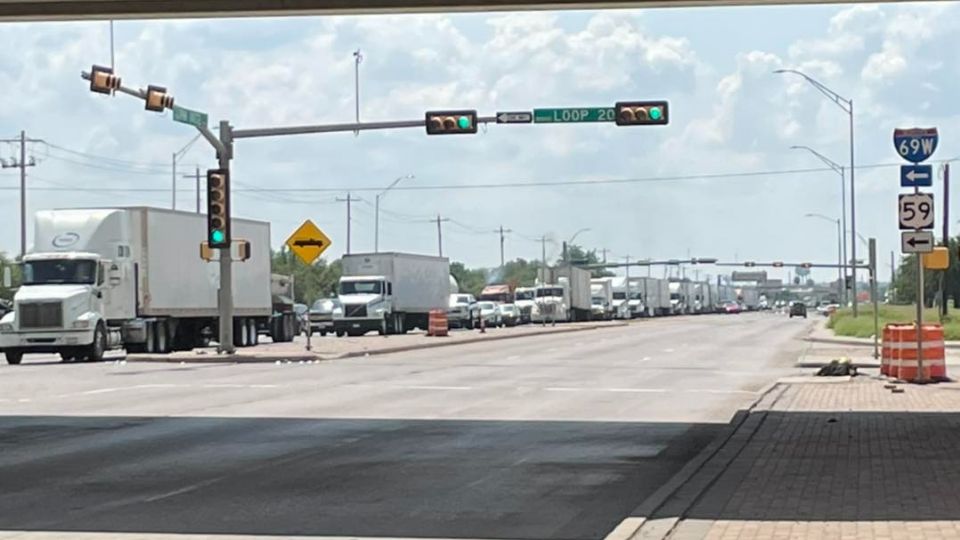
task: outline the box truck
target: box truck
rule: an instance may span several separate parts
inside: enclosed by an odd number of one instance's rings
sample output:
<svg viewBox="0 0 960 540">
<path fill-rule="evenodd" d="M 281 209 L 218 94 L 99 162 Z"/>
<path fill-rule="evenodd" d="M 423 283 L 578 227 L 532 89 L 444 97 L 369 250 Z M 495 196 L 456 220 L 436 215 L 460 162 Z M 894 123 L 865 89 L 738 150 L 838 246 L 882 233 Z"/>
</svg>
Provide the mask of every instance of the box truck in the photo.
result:
<svg viewBox="0 0 960 540">
<path fill-rule="evenodd" d="M 342 276 L 339 282 L 339 299 L 342 305 L 342 317 L 334 319 L 334 330 L 338 336 L 348 335 L 358 336 L 376 330 L 380 335 L 402 333 L 415 328 L 427 330 L 430 310 L 447 311 L 449 302 L 449 263 L 448 258 L 402 253 L 345 254 L 342 259 Z"/>
<path fill-rule="evenodd" d="M 566 317 L 562 320 L 573 321 L 585 321 L 591 318 L 592 303 L 591 290 L 591 274 L 589 270 L 573 266 L 559 266 L 546 269 L 544 282 L 559 285 L 563 289 L 566 312 Z"/>
<path fill-rule="evenodd" d="M 0 347 L 9 363 L 18 364 L 27 353 L 57 353 L 65 360 L 100 360 L 106 350 L 124 348 L 129 352 L 165 353 L 205 345 L 218 329 L 219 264 L 201 260 L 199 247 L 206 234 L 206 217 L 200 214 L 143 207 L 45 210 L 36 213 L 34 244 L 22 261 L 23 281 L 14 298 L 14 310 L 0 319 Z M 296 320 L 292 314 L 275 315 L 271 303 L 270 228 L 268 223 L 234 218 L 232 228 L 234 237 L 250 241 L 250 260 L 233 263 L 234 337 L 236 347 L 256 345 L 259 327 L 267 326 L 274 341 L 291 341 L 294 336 Z"/>
<path fill-rule="evenodd" d="M 614 317 L 613 282 L 609 276 L 604 278 L 599 278 L 591 279 L 591 303 L 592 317 L 595 319 L 601 319 L 608 320 Z"/>
</svg>

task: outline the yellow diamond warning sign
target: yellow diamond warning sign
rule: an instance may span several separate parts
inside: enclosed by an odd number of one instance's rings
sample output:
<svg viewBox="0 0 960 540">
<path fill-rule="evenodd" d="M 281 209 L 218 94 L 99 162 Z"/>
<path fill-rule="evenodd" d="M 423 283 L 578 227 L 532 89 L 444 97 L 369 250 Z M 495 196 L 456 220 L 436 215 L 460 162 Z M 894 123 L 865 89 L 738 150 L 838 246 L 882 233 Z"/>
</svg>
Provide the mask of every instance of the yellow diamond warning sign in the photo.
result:
<svg viewBox="0 0 960 540">
<path fill-rule="evenodd" d="M 297 257 L 307 265 L 312 265 L 331 244 L 330 240 L 311 220 L 306 220 L 288 239 L 286 244 Z"/>
</svg>

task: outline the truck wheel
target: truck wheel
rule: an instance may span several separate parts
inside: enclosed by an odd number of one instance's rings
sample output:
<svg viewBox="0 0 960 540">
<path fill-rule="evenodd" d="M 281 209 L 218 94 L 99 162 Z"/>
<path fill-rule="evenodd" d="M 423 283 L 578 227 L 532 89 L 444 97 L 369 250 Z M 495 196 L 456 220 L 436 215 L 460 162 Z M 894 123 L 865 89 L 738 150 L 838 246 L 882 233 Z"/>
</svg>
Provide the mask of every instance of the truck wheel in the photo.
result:
<svg viewBox="0 0 960 540">
<path fill-rule="evenodd" d="M 107 347 L 107 338 L 103 323 L 98 323 L 94 331 L 93 342 L 87 351 L 86 358 L 87 361 L 96 362 L 102 361 Z"/>
<path fill-rule="evenodd" d="M 5 357 L 8 364 L 13 365 L 18 365 L 21 363 L 23 356 L 23 352 L 15 352 L 7 351 L 5 353 Z"/>
<path fill-rule="evenodd" d="M 254 346 L 258 345 L 259 335 L 257 329 L 256 319 L 249 319 L 248 322 L 249 329 L 248 334 L 250 337 L 250 346 Z"/>
<path fill-rule="evenodd" d="M 343 330 L 336 330 L 336 335 L 338 338 L 343 337 L 344 337 L 345 333 Z"/>
<path fill-rule="evenodd" d="M 156 342 L 154 348 L 156 353 L 165 354 L 169 352 L 169 341 L 168 330 L 166 322 L 162 320 L 156 322 L 155 327 L 155 331 L 154 333 Z"/>
<path fill-rule="evenodd" d="M 152 321 L 147 321 L 145 324 L 145 336 L 144 351 L 147 353 L 156 353 L 156 341 L 155 337 L 156 331 L 156 324 Z"/>
</svg>

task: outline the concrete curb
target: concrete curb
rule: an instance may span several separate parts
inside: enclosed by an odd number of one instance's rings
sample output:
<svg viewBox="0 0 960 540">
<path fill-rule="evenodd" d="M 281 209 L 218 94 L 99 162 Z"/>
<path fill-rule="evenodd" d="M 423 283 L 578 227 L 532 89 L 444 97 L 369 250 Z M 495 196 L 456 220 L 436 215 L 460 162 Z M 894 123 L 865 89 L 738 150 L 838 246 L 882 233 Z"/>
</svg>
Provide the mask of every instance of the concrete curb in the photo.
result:
<svg viewBox="0 0 960 540">
<path fill-rule="evenodd" d="M 707 465 L 737 434 L 750 417 L 750 413 L 770 394 L 783 383 L 778 380 L 769 384 L 760 390 L 757 397 L 745 410 L 737 411 L 726 430 L 705 447 L 677 473 L 638 506 L 629 517 L 622 521 L 604 540 L 629 540 L 641 538 L 641 532 L 643 539 L 666 538 L 687 511 L 713 483 L 723 470 L 709 480 L 703 488 L 694 494 L 690 501 L 676 517 L 650 520 L 650 517 L 680 491 L 695 475 L 703 470 Z M 757 423 L 748 435 L 747 440 L 751 438 L 761 422 Z"/>
<path fill-rule="evenodd" d="M 627 322 L 608 324 L 560 328 L 546 332 L 534 332 L 467 338 L 454 341 L 440 341 L 414 344 L 370 350 L 349 352 L 333 355 L 324 355 L 320 352 L 272 353 L 258 354 L 254 356 L 237 354 L 233 355 L 214 354 L 186 357 L 172 357 L 168 355 L 155 355 L 145 354 L 127 355 L 126 359 L 131 362 L 182 363 L 201 364 L 205 363 L 240 364 L 254 364 L 273 363 L 285 361 L 295 362 L 304 361 L 325 361 L 370 356 L 425 349 L 490 342 L 494 341 L 560 334 L 608 328 L 618 328 L 628 326 Z"/>
<path fill-rule="evenodd" d="M 545 332 L 499 335 L 481 338 L 477 337 L 454 341 L 442 341 L 407 345 L 367 351 L 356 351 L 323 358 L 329 360 L 342 359 L 369 356 L 424 349 L 428 349 L 489 342 L 530 337 L 543 336 L 609 328 L 616 328 L 629 326 L 629 322 L 613 324 L 595 325 L 565 328 Z"/>
<path fill-rule="evenodd" d="M 817 343 L 839 345 L 852 346 L 873 347 L 873 341 L 862 341 L 856 338 L 844 337 L 827 338 L 823 337 L 807 337 L 802 340 L 811 343 Z M 945 349 L 960 350 L 960 342 L 952 342 L 948 341 L 945 345 Z M 868 338 L 860 338 L 864 340 Z"/>
</svg>

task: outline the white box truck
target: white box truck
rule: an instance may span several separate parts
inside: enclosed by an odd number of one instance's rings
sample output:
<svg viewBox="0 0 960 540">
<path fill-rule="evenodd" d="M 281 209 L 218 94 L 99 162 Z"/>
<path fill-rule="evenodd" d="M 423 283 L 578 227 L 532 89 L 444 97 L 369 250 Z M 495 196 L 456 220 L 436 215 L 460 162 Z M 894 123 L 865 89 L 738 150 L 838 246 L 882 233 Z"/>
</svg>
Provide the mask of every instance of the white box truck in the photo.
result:
<svg viewBox="0 0 960 540">
<path fill-rule="evenodd" d="M 613 299 L 612 302 L 614 317 L 618 319 L 627 319 L 631 318 L 631 314 L 627 296 L 627 287 L 628 281 L 626 277 L 612 277 L 611 280 L 612 295 Z"/>
<path fill-rule="evenodd" d="M 338 336 L 348 335 L 359 336 L 373 330 L 381 334 L 403 333 L 414 328 L 427 329 L 430 311 L 435 309 L 447 311 L 449 300 L 449 263 L 448 258 L 402 253 L 385 252 L 345 255 L 342 259 L 342 276 L 339 283 L 339 299 L 343 307 L 342 317 L 334 319 L 334 330 Z"/>
<path fill-rule="evenodd" d="M 609 276 L 604 278 L 599 278 L 591 279 L 591 302 L 592 318 L 597 319 L 609 320 L 613 318 L 614 314 L 613 283 Z"/>
<path fill-rule="evenodd" d="M 565 320 L 570 321 L 585 321 L 591 318 L 592 303 L 591 290 L 591 274 L 589 270 L 573 266 L 560 266 L 548 269 L 545 282 L 560 285 L 564 290 L 564 301 L 567 313 Z"/>
<path fill-rule="evenodd" d="M 26 353 L 58 353 L 64 360 L 81 359 L 99 360 L 106 350 L 124 348 L 129 352 L 149 352 L 164 353 L 202 346 L 218 333 L 218 311 L 219 265 L 201 260 L 199 247 L 206 234 L 206 216 L 198 214 L 143 207 L 120 208 L 65 209 L 36 212 L 34 245 L 22 260 L 23 281 L 14 298 L 14 310 L 0 319 L 0 347 L 9 363 L 18 364 Z M 236 347 L 256 345 L 258 327 L 267 325 L 275 341 L 292 341 L 296 323 L 294 316 L 275 316 L 271 306 L 270 223 L 236 219 L 231 222 L 234 238 L 249 240 L 251 248 L 250 260 L 233 263 L 234 334 Z"/>
</svg>

